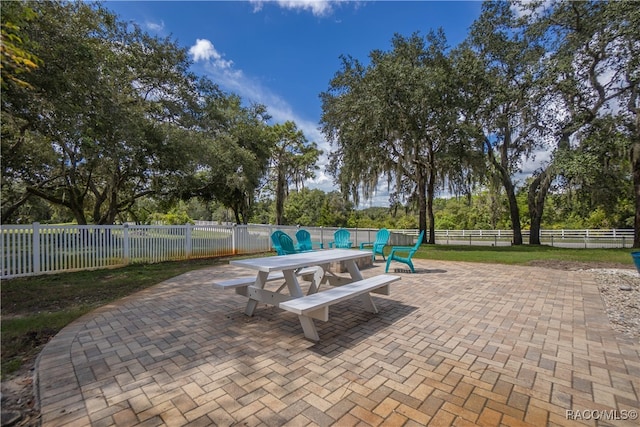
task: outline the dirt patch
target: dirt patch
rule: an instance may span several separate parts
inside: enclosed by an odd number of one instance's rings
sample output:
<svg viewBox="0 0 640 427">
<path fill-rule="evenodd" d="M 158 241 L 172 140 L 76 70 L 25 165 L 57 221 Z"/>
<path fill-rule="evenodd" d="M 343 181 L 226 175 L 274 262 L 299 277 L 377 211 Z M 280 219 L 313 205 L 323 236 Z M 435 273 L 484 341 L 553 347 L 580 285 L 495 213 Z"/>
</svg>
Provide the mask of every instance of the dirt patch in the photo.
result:
<svg viewBox="0 0 640 427">
<path fill-rule="evenodd" d="M 36 356 L 24 364 L 20 369 L 1 382 L 1 395 L 2 427 L 15 426 L 41 426 L 40 413 L 35 396 L 35 383 L 34 367 Z"/>
<path fill-rule="evenodd" d="M 570 271 L 601 269 L 632 269 L 633 267 L 628 264 L 600 262 L 586 262 L 568 261 L 546 260 L 537 260 L 535 261 L 530 261 L 527 265 L 538 267 Z"/>
</svg>

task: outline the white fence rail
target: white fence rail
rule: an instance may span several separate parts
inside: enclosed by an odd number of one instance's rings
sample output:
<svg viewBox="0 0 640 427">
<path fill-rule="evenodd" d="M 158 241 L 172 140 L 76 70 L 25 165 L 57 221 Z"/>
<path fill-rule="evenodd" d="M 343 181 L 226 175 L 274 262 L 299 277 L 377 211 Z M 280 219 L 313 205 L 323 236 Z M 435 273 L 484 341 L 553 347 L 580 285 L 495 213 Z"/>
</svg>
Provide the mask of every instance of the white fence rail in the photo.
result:
<svg viewBox="0 0 640 427">
<path fill-rule="evenodd" d="M 3 225 L 0 237 L 0 278 L 7 278 L 56 272 L 102 268 L 140 262 L 152 262 L 264 252 L 270 250 L 269 238 L 271 226 L 256 226 L 186 225 L 169 226 L 149 225 L 77 226 L 63 225 L 45 225 L 36 223 L 32 225 Z"/>
<path fill-rule="evenodd" d="M 569 248 L 631 248 L 634 240 L 634 229 L 584 229 L 580 230 L 540 230 L 540 244 L 545 245 Z M 509 230 L 435 230 L 437 244 L 459 245 L 510 246 L 513 241 L 513 232 Z M 523 230 L 522 235 L 524 243 L 529 242 L 530 234 L 528 230 Z"/>
<path fill-rule="evenodd" d="M 270 235 L 277 227 L 293 237 L 299 227 L 293 226 L 247 225 L 222 225 L 206 222 L 199 222 L 195 225 L 162 226 L 158 225 L 117 225 L 107 226 L 47 225 L 36 223 L 29 225 L 3 225 L 0 237 L 0 279 L 67 271 L 94 269 L 125 265 L 129 263 L 153 262 L 267 252 L 271 250 Z M 585 248 L 631 248 L 633 241 L 633 230 L 542 230 L 540 243 L 555 246 Z M 506 246 L 511 244 L 513 236 L 511 230 L 436 230 L 436 242 L 440 244 L 454 244 Z M 406 245 L 414 243 L 419 230 L 392 230 L 389 245 Z M 323 242 L 326 248 L 333 237 L 336 227 L 303 227 L 310 232 L 313 241 Z M 377 229 L 357 229 L 351 228 L 351 238 L 356 248 L 360 243 L 374 241 Z M 528 235 L 525 231 L 523 238 L 528 242 Z"/>
</svg>

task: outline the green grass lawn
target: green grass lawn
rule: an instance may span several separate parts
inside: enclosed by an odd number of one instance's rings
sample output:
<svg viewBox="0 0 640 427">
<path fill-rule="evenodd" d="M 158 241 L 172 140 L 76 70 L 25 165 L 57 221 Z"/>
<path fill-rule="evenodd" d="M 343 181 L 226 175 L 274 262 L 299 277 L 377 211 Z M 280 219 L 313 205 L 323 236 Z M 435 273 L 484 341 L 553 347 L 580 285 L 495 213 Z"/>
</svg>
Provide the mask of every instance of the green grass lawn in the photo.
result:
<svg viewBox="0 0 640 427">
<path fill-rule="evenodd" d="M 448 261 L 459 261 L 526 265 L 538 261 L 552 261 L 590 263 L 599 264 L 605 263 L 627 265 L 633 269 L 633 261 L 630 255 L 631 249 L 572 249 L 544 246 L 531 246 L 527 245 L 517 246 L 503 246 L 497 247 L 457 245 L 423 245 L 414 257 L 422 259 L 430 259 Z"/>
<path fill-rule="evenodd" d="M 218 258 L 165 263 L 131 265 L 126 267 L 3 280 L 1 290 L 2 315 L 1 320 L 1 373 L 3 377 L 32 362 L 44 344 L 67 324 L 96 308 L 186 272 L 228 262 L 229 258 Z M 553 261 L 589 263 L 600 266 L 605 264 L 634 267 L 629 249 L 569 249 L 540 246 L 487 247 L 473 246 L 423 245 L 414 258 L 439 260 L 527 265 L 536 261 Z"/>
</svg>

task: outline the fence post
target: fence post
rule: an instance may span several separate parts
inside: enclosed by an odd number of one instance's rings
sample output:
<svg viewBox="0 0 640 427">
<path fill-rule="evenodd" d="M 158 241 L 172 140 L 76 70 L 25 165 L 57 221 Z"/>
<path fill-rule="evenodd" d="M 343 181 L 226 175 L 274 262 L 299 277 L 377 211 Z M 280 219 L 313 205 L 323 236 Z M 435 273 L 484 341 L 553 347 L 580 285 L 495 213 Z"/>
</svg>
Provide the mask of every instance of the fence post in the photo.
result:
<svg viewBox="0 0 640 427">
<path fill-rule="evenodd" d="M 37 274 L 40 272 L 40 233 L 39 226 L 40 226 L 39 222 L 34 222 L 33 225 L 32 241 L 33 249 L 33 272 Z"/>
<path fill-rule="evenodd" d="M 130 262 L 130 244 L 129 225 L 125 223 L 123 226 L 123 260 L 125 264 L 129 264 Z"/>
<path fill-rule="evenodd" d="M 5 262 L 6 258 L 5 253 L 7 249 L 4 242 L 5 234 L 0 229 L 0 277 L 4 276 L 6 273 L 5 266 Z"/>
<path fill-rule="evenodd" d="M 237 224 L 234 223 L 232 226 L 232 254 L 237 254 Z"/>
<path fill-rule="evenodd" d="M 191 259 L 192 249 L 192 235 L 193 225 L 191 224 L 186 224 L 186 231 L 185 235 L 186 239 L 185 248 L 185 255 L 187 259 Z"/>
</svg>

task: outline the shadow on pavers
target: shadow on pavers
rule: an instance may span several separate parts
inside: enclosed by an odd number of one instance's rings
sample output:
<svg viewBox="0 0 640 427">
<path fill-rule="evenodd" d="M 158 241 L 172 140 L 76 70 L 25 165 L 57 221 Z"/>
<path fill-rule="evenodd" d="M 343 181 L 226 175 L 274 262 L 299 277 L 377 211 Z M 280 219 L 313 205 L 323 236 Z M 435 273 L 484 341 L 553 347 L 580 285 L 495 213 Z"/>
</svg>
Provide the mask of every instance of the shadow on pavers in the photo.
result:
<svg viewBox="0 0 640 427">
<path fill-rule="evenodd" d="M 420 308 L 408 305 L 400 301 L 372 296 L 378 310 L 377 314 L 367 312 L 360 306 L 347 301 L 334 305 L 330 309 L 329 322 L 315 321 L 320 340 L 308 349 L 323 356 L 334 356 L 356 346 L 361 342 L 394 325 L 396 321 L 409 315 Z"/>
<path fill-rule="evenodd" d="M 412 273 L 410 269 L 407 269 L 395 268 L 394 273 L 420 274 L 440 274 L 447 273 L 447 270 L 439 269 L 433 269 L 415 268 L 415 273 Z"/>
</svg>

